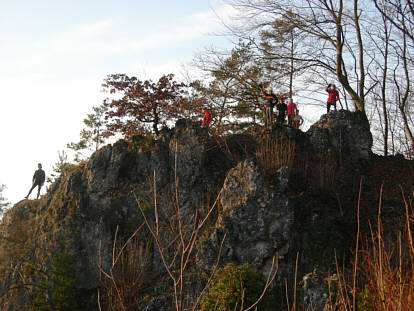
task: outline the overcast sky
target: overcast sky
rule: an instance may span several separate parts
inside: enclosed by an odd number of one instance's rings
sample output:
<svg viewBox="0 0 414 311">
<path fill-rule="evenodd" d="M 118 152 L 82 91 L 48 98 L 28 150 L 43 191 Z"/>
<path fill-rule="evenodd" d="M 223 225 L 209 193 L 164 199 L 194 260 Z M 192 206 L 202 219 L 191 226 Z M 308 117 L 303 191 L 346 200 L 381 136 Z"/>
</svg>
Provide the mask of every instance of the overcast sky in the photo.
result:
<svg viewBox="0 0 414 311">
<path fill-rule="evenodd" d="M 224 12 L 227 8 L 218 6 L 217 2 L 206 0 L 189 1 L 180 0 L 168 1 L 154 0 L 150 1 L 136 0 L 70 0 L 63 1 L 49 0 L 0 0 L 0 93 L 1 107 L 0 122 L 1 144 L 0 183 L 7 186 L 4 196 L 13 203 L 20 201 L 28 192 L 33 174 L 39 161 L 43 164 L 46 174 L 50 174 L 53 165 L 58 159 L 58 151 L 65 149 L 67 143 L 78 139 L 79 132 L 83 127 L 82 121 L 94 106 L 99 106 L 107 94 L 101 92 L 103 79 L 109 74 L 123 73 L 145 79 L 157 80 L 162 74 L 171 73 L 179 74 L 183 65 L 191 61 L 196 51 L 213 44 L 219 46 L 229 44 L 224 38 L 210 35 L 222 31 L 222 26 L 214 11 Z"/>
</svg>

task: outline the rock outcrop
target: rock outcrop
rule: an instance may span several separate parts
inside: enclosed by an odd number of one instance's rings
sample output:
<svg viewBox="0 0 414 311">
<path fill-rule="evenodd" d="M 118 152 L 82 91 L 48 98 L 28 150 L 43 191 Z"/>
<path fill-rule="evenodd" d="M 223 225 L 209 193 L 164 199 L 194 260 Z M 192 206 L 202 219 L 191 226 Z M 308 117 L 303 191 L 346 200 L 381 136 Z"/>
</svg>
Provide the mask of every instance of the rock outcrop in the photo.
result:
<svg viewBox="0 0 414 311">
<path fill-rule="evenodd" d="M 333 111 L 328 114 L 322 116 L 320 120 L 310 127 L 307 133 L 313 146 L 320 152 L 325 152 L 334 151 L 338 156 L 345 157 L 351 162 L 352 167 L 357 169 L 366 168 L 369 163 L 370 158 L 372 154 L 371 148 L 373 143 L 368 120 L 364 114 L 360 112 L 352 112 L 345 110 Z"/>
<path fill-rule="evenodd" d="M 318 213 L 310 214 L 304 218 L 301 211 L 302 205 L 298 197 L 304 194 L 293 193 L 289 184 L 292 173 L 292 167 L 284 167 L 270 176 L 252 156 L 256 150 L 251 147 L 255 137 L 246 135 L 229 137 L 223 144 L 209 137 L 207 131 L 191 121 L 180 120 L 174 129 L 162 131 L 160 139 L 154 140 L 143 137 L 134 137 L 129 141 L 121 140 L 94 153 L 86 163 L 70 168 L 52 185 L 47 194 L 35 203 L 26 200 L 19 203 L 7 213 L 3 221 L 3 230 L 12 231 L 12 227 L 26 222 L 29 226 L 27 243 L 30 249 L 36 249 L 34 260 L 42 261 L 46 270 L 53 256 L 58 252 L 70 255 L 73 260 L 73 276 L 82 308 L 96 308 L 97 290 L 100 286 L 100 268 L 106 272 L 111 268 L 115 233 L 121 242 L 128 237 L 144 222 L 138 204 L 151 220 L 155 192 L 160 217 L 168 218 L 168 207 L 172 199 L 178 202 L 183 219 L 191 219 L 201 201 L 211 202 L 220 192 L 219 205 L 203 233 L 203 238 L 197 244 L 198 253 L 195 264 L 207 273 L 217 260 L 221 241 L 225 235 L 221 256 L 221 265 L 230 262 L 251 264 L 265 274 L 269 271 L 272 258 L 277 252 L 279 260 L 279 280 L 292 273 L 295 255 L 305 249 L 310 234 L 301 229 L 313 230 L 308 222 L 318 223 Z M 358 166 L 369 163 L 372 141 L 367 121 L 357 113 L 338 111 L 322 117 L 306 134 L 287 127 L 277 127 L 265 135 L 285 135 L 297 142 L 297 146 L 312 153 L 333 150 L 335 155 L 345 157 Z M 152 244 L 149 254 L 148 273 L 153 276 L 152 282 L 157 282 L 165 272 L 156 248 Z M 156 283 L 152 283 L 145 291 L 146 295 L 155 296 Z M 231 139 L 237 142 L 237 148 L 232 149 Z M 311 260 L 303 260 L 312 266 L 315 262 Z M 310 256 L 310 252 L 304 251 L 305 256 Z M 8 289 L 5 282 L 2 289 Z"/>
<path fill-rule="evenodd" d="M 223 237 L 224 241 L 220 259 L 223 264 L 230 262 L 248 263 L 266 273 L 270 271 L 273 256 L 277 253 L 281 264 L 292 245 L 292 237 L 294 212 L 293 203 L 283 190 L 286 179 L 286 170 L 281 170 L 274 178 L 275 183 L 281 186 L 278 191 L 265 187 L 264 177 L 261 170 L 253 160 L 245 160 L 229 171 L 223 185 L 220 198 L 221 210 L 213 232 L 208 239 L 204 241 L 199 254 L 199 264 L 206 270 L 214 265 Z"/>
</svg>

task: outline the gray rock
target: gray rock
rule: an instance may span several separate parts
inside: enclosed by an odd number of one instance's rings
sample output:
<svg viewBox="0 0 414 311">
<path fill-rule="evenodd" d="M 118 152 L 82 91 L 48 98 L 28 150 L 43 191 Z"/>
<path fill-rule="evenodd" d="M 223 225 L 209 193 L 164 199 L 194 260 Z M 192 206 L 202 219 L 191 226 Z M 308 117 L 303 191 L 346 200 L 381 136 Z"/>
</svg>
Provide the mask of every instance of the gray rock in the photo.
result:
<svg viewBox="0 0 414 311">
<path fill-rule="evenodd" d="M 329 295 L 329 286 L 326 280 L 320 272 L 315 268 L 314 271 L 305 275 L 303 278 L 304 300 L 304 305 L 308 310 L 321 311 L 325 310 L 325 305 L 328 299 Z"/>
<path fill-rule="evenodd" d="M 106 271 L 111 267 L 113 239 L 118 225 L 120 238 L 127 238 L 143 221 L 137 202 L 147 211 L 150 223 L 153 219 L 154 172 L 160 218 L 164 220 L 171 207 L 171 201 L 177 190 L 180 211 L 186 221 L 190 219 L 202 199 L 213 199 L 221 188 L 220 199 L 216 217 L 205 228 L 203 239 L 198 243 L 197 266 L 208 273 L 216 262 L 221 241 L 225 236 L 220 263 L 249 263 L 266 274 L 270 269 L 272 257 L 277 253 L 279 258 L 279 274 L 281 279 L 292 270 L 291 254 L 296 254 L 295 235 L 299 235 L 300 228 L 294 228 L 295 212 L 295 200 L 288 196 L 289 166 L 272 175 L 271 186 L 253 159 L 243 160 L 253 154 L 254 138 L 244 134 L 243 152 L 233 153 L 234 157 L 228 156 L 199 124 L 186 120 L 179 120 L 174 129 L 161 131 L 159 139 L 155 140 L 137 136 L 130 141 L 121 140 L 112 145 L 108 145 L 94 153 L 86 164 L 71 168 L 52 185 L 46 195 L 40 201 L 22 201 L 4 215 L 2 230 L 5 237 L 11 227 L 29 221 L 37 256 L 44 259 L 43 263 L 46 267 L 55 252 L 67 253 L 75 257 L 74 272 L 78 290 L 87 294 L 89 306 L 96 304 L 96 292 L 100 284 L 98 264 Z M 337 111 L 321 117 L 320 121 L 311 127 L 306 136 L 290 128 L 280 127 L 289 138 L 304 140 L 302 148 L 324 153 L 332 150 L 334 155 L 344 156 L 358 167 L 369 162 L 372 142 L 368 121 L 357 112 Z M 155 277 L 166 274 L 159 255 L 152 247 L 149 253 L 149 274 Z M 308 283 L 306 290 L 310 301 L 322 301 L 323 295 L 313 289 Z M 161 303 L 156 298 L 147 306 L 147 310 L 161 309 Z M 154 295 L 154 286 L 147 295 Z M 235 166 L 239 156 L 242 160 Z M 233 145 L 237 145 L 236 138 Z"/>
<path fill-rule="evenodd" d="M 310 127 L 307 133 L 309 137 L 310 141 L 318 152 L 328 152 L 332 150 L 340 157 L 347 158 L 356 169 L 361 169 L 366 167 L 369 163 L 372 152 L 372 136 L 370 130 L 369 123 L 365 116 L 360 111 L 352 112 L 345 110 L 333 111 L 325 115 L 321 116 L 320 120 Z"/>
<path fill-rule="evenodd" d="M 228 262 L 249 263 L 266 273 L 272 258 L 277 252 L 281 261 L 290 249 L 291 232 L 293 221 L 293 208 L 292 203 L 284 193 L 268 189 L 264 186 L 264 180 L 261 171 L 252 160 L 245 160 L 229 171 L 223 186 L 220 199 L 222 209 L 214 229 L 209 238 L 203 241 L 200 251 L 199 264 L 203 269 L 208 270 L 217 258 L 221 239 L 225 236 L 221 258 L 222 265 Z M 275 176 L 276 183 L 284 178 Z"/>
</svg>

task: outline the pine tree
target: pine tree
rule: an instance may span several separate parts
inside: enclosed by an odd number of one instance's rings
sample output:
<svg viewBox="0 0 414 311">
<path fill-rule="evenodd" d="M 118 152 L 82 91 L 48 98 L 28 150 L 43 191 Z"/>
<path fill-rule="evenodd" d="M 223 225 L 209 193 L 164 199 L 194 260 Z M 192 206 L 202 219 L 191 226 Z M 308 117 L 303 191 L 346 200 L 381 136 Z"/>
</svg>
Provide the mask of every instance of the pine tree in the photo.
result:
<svg viewBox="0 0 414 311">
<path fill-rule="evenodd" d="M 105 141 L 104 135 L 105 127 L 104 113 L 105 109 L 104 104 L 98 107 L 93 107 L 93 114 L 87 114 L 87 118 L 83 120 L 83 124 L 87 127 L 80 132 L 80 140 L 77 142 L 72 142 L 67 144 L 67 147 L 75 152 L 75 162 L 79 162 L 89 156 L 89 153 L 93 152 L 99 149 Z"/>
<path fill-rule="evenodd" d="M 2 214 L 6 208 L 8 208 L 10 206 L 10 202 L 8 202 L 6 198 L 3 197 L 3 192 L 6 188 L 6 186 L 2 184 L 0 184 L 0 214 Z"/>
<path fill-rule="evenodd" d="M 69 168 L 71 164 L 68 161 L 67 157 L 67 153 L 63 150 L 62 151 L 58 151 L 58 161 L 54 164 L 53 169 L 53 171 L 47 179 L 47 182 L 52 183 L 63 173 Z"/>
</svg>

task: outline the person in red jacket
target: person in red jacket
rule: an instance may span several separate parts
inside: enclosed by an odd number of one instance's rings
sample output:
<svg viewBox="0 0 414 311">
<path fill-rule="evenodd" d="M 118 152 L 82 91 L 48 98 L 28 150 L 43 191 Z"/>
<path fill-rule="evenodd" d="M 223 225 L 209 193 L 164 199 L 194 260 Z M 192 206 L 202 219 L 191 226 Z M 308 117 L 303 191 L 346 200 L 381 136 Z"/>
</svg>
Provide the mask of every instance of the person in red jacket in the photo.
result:
<svg viewBox="0 0 414 311">
<path fill-rule="evenodd" d="M 296 104 L 292 102 L 294 101 L 290 97 L 289 102 L 287 107 L 288 123 L 291 126 L 293 126 L 294 120 L 295 118 L 298 114 L 298 110 Z"/>
<path fill-rule="evenodd" d="M 330 106 L 332 105 L 334 106 L 334 110 L 337 110 L 336 105 L 336 103 L 339 99 L 339 93 L 336 89 L 335 85 L 333 84 L 329 84 L 327 88 L 325 89 L 328 93 L 327 108 L 327 112 L 328 114 L 330 110 Z"/>
<path fill-rule="evenodd" d="M 212 120 L 212 117 L 210 111 L 206 108 L 204 108 L 204 114 L 202 122 L 202 126 L 208 128 Z"/>
</svg>

